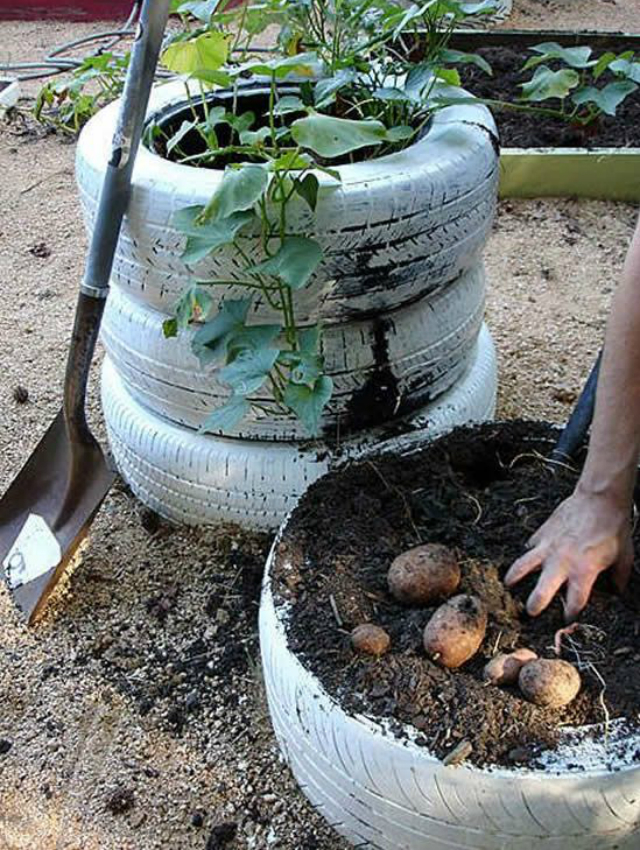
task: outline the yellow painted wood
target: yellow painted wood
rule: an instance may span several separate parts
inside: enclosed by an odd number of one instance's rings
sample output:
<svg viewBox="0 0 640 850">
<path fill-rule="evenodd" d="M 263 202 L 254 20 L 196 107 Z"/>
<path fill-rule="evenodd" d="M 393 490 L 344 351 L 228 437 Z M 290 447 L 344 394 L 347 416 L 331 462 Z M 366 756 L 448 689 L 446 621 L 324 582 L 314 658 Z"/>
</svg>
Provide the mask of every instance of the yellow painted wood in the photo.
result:
<svg viewBox="0 0 640 850">
<path fill-rule="evenodd" d="M 588 150 L 577 148 L 559 149 L 555 148 L 538 149 L 503 148 L 500 159 L 500 197 L 541 197 L 545 196 L 576 197 L 625 201 L 640 201 L 640 148 L 632 148 L 624 150 L 607 148 Z"/>
</svg>

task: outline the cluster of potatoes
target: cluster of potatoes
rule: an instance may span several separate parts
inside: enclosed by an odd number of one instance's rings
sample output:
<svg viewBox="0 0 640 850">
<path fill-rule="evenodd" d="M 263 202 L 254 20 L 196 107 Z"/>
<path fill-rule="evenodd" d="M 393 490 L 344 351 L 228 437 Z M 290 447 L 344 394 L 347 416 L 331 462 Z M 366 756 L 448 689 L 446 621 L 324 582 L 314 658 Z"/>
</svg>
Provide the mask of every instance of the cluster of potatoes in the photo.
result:
<svg viewBox="0 0 640 850">
<path fill-rule="evenodd" d="M 456 594 L 461 580 L 460 566 L 453 552 L 440 544 L 425 544 L 409 550 L 394 558 L 387 576 L 389 591 L 400 604 L 411 607 L 425 607 L 441 600 L 446 600 L 436 609 L 424 629 L 423 638 L 424 649 L 431 660 L 448 669 L 458 669 L 479 651 L 486 634 L 489 613 L 482 600 L 470 594 Z M 521 648 L 510 653 L 494 656 L 484 668 L 484 679 L 489 685 L 500 686 L 517 684 L 525 698 L 538 705 L 550 707 L 564 707 L 576 697 L 581 687 L 580 673 L 573 665 L 558 659 L 540 659 L 531 649 Z M 381 627 L 368 623 L 357 626 L 351 634 L 352 644 L 357 651 L 377 656 L 387 653 L 391 643 L 389 635 Z"/>
</svg>

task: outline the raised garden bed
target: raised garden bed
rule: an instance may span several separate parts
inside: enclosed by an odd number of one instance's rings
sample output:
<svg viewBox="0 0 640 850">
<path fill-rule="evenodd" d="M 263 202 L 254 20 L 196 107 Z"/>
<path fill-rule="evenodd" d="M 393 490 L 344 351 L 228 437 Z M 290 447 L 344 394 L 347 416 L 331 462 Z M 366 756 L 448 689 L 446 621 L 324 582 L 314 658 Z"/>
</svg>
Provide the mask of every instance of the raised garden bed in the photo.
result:
<svg viewBox="0 0 640 850">
<path fill-rule="evenodd" d="M 588 133 L 540 115 L 527 115 L 520 112 L 494 110 L 501 137 L 501 195 L 507 197 L 574 196 L 633 201 L 640 200 L 640 89 L 622 104 L 615 118 L 606 116 L 599 127 Z M 454 42 L 456 48 L 477 52 L 492 64 L 495 76 L 489 78 L 476 68 L 466 67 L 462 73 L 464 84 L 478 96 L 513 101 L 520 93 L 519 84 L 530 78 L 531 74 L 520 74 L 520 68 L 531 54 L 529 48 L 539 43 L 556 42 L 564 46 L 590 45 L 596 57 L 609 50 L 618 53 L 628 50 L 640 51 L 640 36 L 621 33 L 576 33 L 508 31 L 457 33 Z"/>
<path fill-rule="evenodd" d="M 366 825 L 381 832 L 374 845 L 420 847 L 425 839 L 434 839 L 433 847 L 461 846 L 526 848 L 527 837 L 535 834 L 538 848 L 557 848 L 564 837 L 572 848 L 629 848 L 640 814 L 635 788 L 640 774 L 640 701 L 638 615 L 640 604 L 640 578 L 636 572 L 624 599 L 615 595 L 603 577 L 579 623 L 569 635 L 558 632 L 565 626 L 559 598 L 540 618 L 530 619 L 522 612 L 531 581 L 511 594 L 501 579 L 532 533 L 576 483 L 577 471 L 545 462 L 557 432 L 545 424 L 512 423 L 457 430 L 416 455 L 383 457 L 327 476 L 304 496 L 274 547 L 263 602 L 261 635 L 272 718 L 298 779 L 315 802 L 322 801 L 336 821 L 348 826 L 348 835 L 372 841 L 372 834 L 354 825 L 354 800 L 372 805 Z M 462 573 L 458 593 L 473 594 L 488 610 L 488 627 L 477 655 L 452 671 L 425 652 L 422 632 L 442 600 L 419 606 L 401 606 L 388 591 L 387 572 L 396 555 L 423 543 L 442 544 L 455 552 Z M 482 669 L 494 655 L 525 646 L 547 660 L 563 659 L 579 669 L 583 684 L 576 698 L 562 709 L 527 702 L 517 685 L 487 686 Z M 356 652 L 351 640 L 352 629 L 365 622 L 382 627 L 390 637 L 390 648 L 378 658 Z M 350 778 L 339 791 L 330 791 L 336 769 Z M 610 801 L 618 825 L 605 829 Z M 307 745 L 320 751 L 315 764 L 306 749 Z M 618 805 L 623 786 L 627 808 Z M 590 806 L 589 818 L 577 811 Z"/>
</svg>

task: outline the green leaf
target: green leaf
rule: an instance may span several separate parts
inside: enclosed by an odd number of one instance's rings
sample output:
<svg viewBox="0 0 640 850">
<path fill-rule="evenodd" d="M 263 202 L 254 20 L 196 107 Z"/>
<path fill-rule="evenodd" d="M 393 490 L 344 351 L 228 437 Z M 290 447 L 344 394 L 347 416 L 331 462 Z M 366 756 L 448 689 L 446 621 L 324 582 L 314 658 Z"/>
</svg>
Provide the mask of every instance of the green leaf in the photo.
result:
<svg viewBox="0 0 640 850">
<path fill-rule="evenodd" d="M 436 77 L 448 85 L 456 87 L 460 87 L 461 83 L 461 79 L 458 71 L 456 69 L 436 68 L 435 73 Z"/>
<path fill-rule="evenodd" d="M 598 60 L 592 71 L 594 80 L 598 79 L 617 57 L 613 52 L 605 52 Z"/>
<path fill-rule="evenodd" d="M 240 134 L 250 129 L 255 122 L 256 118 L 255 113 L 249 110 L 235 116 L 233 113 L 225 113 L 225 117 L 228 124 L 239 134 Z"/>
<path fill-rule="evenodd" d="M 443 49 L 438 56 L 438 60 L 445 63 L 454 64 L 460 64 L 464 65 L 473 64 L 487 74 L 492 76 L 493 72 L 490 64 L 480 55 L 473 53 L 450 49 Z"/>
<path fill-rule="evenodd" d="M 166 147 L 167 153 L 171 153 L 176 146 L 179 145 L 183 138 L 197 126 L 197 122 L 195 121 L 183 121 L 179 129 L 168 141 Z"/>
<path fill-rule="evenodd" d="M 232 395 L 229 401 L 212 412 L 205 420 L 199 429 L 198 433 L 227 432 L 233 429 L 249 412 L 251 408 L 249 403 L 244 397 L 237 395 Z"/>
<path fill-rule="evenodd" d="M 240 133 L 240 142 L 244 145 L 255 145 L 259 147 L 263 146 L 266 139 L 270 137 L 271 131 L 269 127 L 265 126 L 260 128 L 256 131 L 246 130 Z"/>
<path fill-rule="evenodd" d="M 186 2 L 178 3 L 176 11 L 180 13 L 190 13 L 203 23 L 207 24 L 220 2 L 220 0 L 186 0 Z"/>
<path fill-rule="evenodd" d="M 288 408 L 299 418 L 307 430 L 312 436 L 316 436 L 320 429 L 322 413 L 331 397 L 333 390 L 333 382 L 329 376 L 320 376 L 312 388 L 302 384 L 290 383 L 286 386 L 283 399 Z"/>
<path fill-rule="evenodd" d="M 182 295 L 174 305 L 174 314 L 176 323 L 175 328 L 177 334 L 177 328 L 186 328 L 191 321 L 200 321 L 205 318 L 208 313 L 212 303 L 212 299 L 208 292 L 196 284 L 192 284 Z M 172 331 L 175 327 L 169 323 L 167 330 Z"/>
<path fill-rule="evenodd" d="M 251 274 L 269 274 L 277 277 L 293 290 L 301 289 L 307 282 L 322 260 L 323 254 L 321 246 L 315 240 L 304 237 L 287 237 L 282 242 L 277 252 L 269 259 L 246 270 Z"/>
<path fill-rule="evenodd" d="M 232 243 L 240 230 L 254 219 L 254 213 L 250 211 L 243 211 L 234 213 L 226 218 L 199 224 L 198 220 L 203 216 L 204 210 L 203 206 L 194 206 L 177 211 L 174 215 L 172 221 L 173 225 L 188 237 L 184 250 L 181 257 L 187 266 L 195 264 L 222 246 Z"/>
<path fill-rule="evenodd" d="M 165 338 L 172 338 L 177 337 L 178 333 L 178 324 L 176 318 L 167 318 L 163 323 L 163 334 Z"/>
<path fill-rule="evenodd" d="M 246 165 L 239 168 L 228 167 L 225 171 L 222 183 L 207 206 L 205 212 L 205 217 L 217 220 L 227 218 L 236 212 L 251 209 L 262 196 L 266 190 L 269 180 L 268 171 L 264 167 L 257 165 Z"/>
<path fill-rule="evenodd" d="M 305 353 L 314 353 L 319 350 L 321 337 L 321 325 L 316 325 L 311 327 L 298 331 L 298 344 L 301 351 Z"/>
<path fill-rule="evenodd" d="M 386 136 L 387 140 L 395 142 L 402 141 L 409 139 L 415 134 L 413 128 L 407 125 L 399 125 L 388 129 Z"/>
<path fill-rule="evenodd" d="M 291 130 L 292 136 L 298 145 L 312 150 L 321 156 L 329 158 L 341 156 L 363 147 L 381 144 L 387 137 L 387 131 L 383 123 L 375 120 L 367 121 L 345 119 L 314 113 L 305 118 L 299 119 L 293 123 Z"/>
<path fill-rule="evenodd" d="M 615 61 L 611 62 L 609 67 L 611 71 L 619 75 L 621 75 L 635 82 L 640 83 L 640 62 L 634 62 L 627 58 L 618 57 Z"/>
<path fill-rule="evenodd" d="M 223 66 L 227 59 L 229 50 L 228 37 L 218 32 L 209 31 L 189 40 L 173 42 L 162 54 L 162 62 L 168 69 L 178 74 L 196 75 L 200 72 L 214 71 Z"/>
<path fill-rule="evenodd" d="M 264 348 L 255 350 L 248 349 L 241 351 L 233 361 L 221 369 L 219 373 L 220 378 L 233 388 L 236 395 L 247 395 L 255 392 L 262 387 L 275 363 L 280 352 L 277 348 Z"/>
<path fill-rule="evenodd" d="M 251 303 L 251 299 L 224 300 L 221 304 L 218 313 L 213 319 L 202 326 L 195 334 L 192 341 L 192 351 L 199 358 L 201 366 L 205 366 L 222 359 L 226 354 L 228 341 L 231 336 L 244 330 L 246 319 Z"/>
<path fill-rule="evenodd" d="M 554 71 L 545 66 L 540 66 L 536 71 L 532 79 L 528 82 L 521 85 L 522 91 L 522 99 L 536 102 L 545 100 L 549 98 L 565 98 L 571 90 L 579 85 L 581 79 L 575 70 L 565 69 Z"/>
<path fill-rule="evenodd" d="M 302 180 L 294 179 L 294 188 L 297 194 L 304 199 L 312 211 L 315 212 L 317 205 L 319 185 L 317 177 L 313 174 L 307 174 Z"/>
<path fill-rule="evenodd" d="M 303 102 L 298 96 L 288 95 L 279 99 L 274 108 L 273 114 L 279 116 L 288 114 L 294 112 L 303 111 L 307 110 Z"/>
<path fill-rule="evenodd" d="M 251 62 L 238 66 L 236 73 L 240 74 L 249 73 L 256 75 L 272 76 L 278 79 L 284 79 L 290 74 L 311 78 L 315 76 L 318 62 L 317 53 L 309 52 L 272 60 L 268 62 Z"/>
<path fill-rule="evenodd" d="M 192 72 L 191 76 L 196 79 L 208 84 L 220 87 L 229 87 L 233 81 L 233 77 L 225 71 L 200 68 Z"/>
<path fill-rule="evenodd" d="M 318 379 L 322 376 L 324 365 L 324 358 L 318 354 L 312 353 L 300 352 L 298 356 L 297 361 L 292 367 L 290 371 L 290 378 L 293 383 L 305 385 L 313 389 Z"/>
<path fill-rule="evenodd" d="M 557 43 L 551 42 L 537 45 L 531 48 L 532 51 L 540 55 L 532 57 L 527 61 L 523 67 L 523 71 L 553 60 L 560 60 L 570 67 L 577 69 L 584 69 L 596 65 L 596 60 L 591 60 L 592 48 L 588 46 L 583 46 L 567 48 L 563 47 Z"/>
<path fill-rule="evenodd" d="M 258 325 L 244 326 L 241 330 L 233 331 L 229 336 L 227 342 L 227 355 L 231 360 L 240 352 L 244 350 L 257 350 L 263 348 L 268 348 L 277 338 L 283 331 L 282 325 L 276 324 L 271 325 Z"/>
<path fill-rule="evenodd" d="M 323 77 L 317 82 L 314 88 L 314 102 L 317 108 L 322 108 L 332 103 L 339 91 L 353 83 L 357 78 L 357 72 L 352 69 L 342 69 L 334 75 L 330 77 Z"/>
<path fill-rule="evenodd" d="M 586 87 L 579 90 L 573 94 L 572 98 L 575 104 L 580 106 L 588 103 L 592 103 L 600 110 L 610 116 L 615 116 L 617 107 L 631 94 L 638 89 L 638 85 L 630 80 L 620 80 L 609 84 L 602 89 L 598 89 L 594 87 Z"/>
<path fill-rule="evenodd" d="M 298 154 L 294 149 L 285 153 L 270 163 L 270 170 L 275 171 L 297 171 L 304 170 L 312 164 L 311 158 L 305 154 Z"/>
</svg>

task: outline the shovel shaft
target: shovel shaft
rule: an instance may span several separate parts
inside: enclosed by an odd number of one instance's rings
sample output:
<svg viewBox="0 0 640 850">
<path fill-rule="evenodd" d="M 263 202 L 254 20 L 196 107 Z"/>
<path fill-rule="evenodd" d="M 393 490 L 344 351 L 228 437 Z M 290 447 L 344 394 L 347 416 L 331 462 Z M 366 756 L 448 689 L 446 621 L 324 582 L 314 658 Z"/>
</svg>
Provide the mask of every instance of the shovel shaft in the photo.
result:
<svg viewBox="0 0 640 850">
<path fill-rule="evenodd" d="M 141 11 L 135 43 L 132 52 L 122 97 L 118 122 L 112 143 L 112 148 L 99 201 L 97 216 L 88 254 L 82 288 L 82 292 L 91 297 L 106 298 L 110 275 L 123 217 L 128 203 L 133 168 L 142 133 L 148 101 L 168 16 L 169 0 L 145 0 Z"/>
<path fill-rule="evenodd" d="M 84 276 L 77 304 L 73 334 L 68 357 L 64 386 L 63 413 L 69 448 L 69 465 L 66 489 L 54 527 L 61 527 L 74 509 L 78 487 L 82 481 L 87 447 L 98 447 L 86 421 L 85 403 L 87 383 L 105 304 L 114 257 L 122 222 L 130 194 L 132 172 L 141 138 L 149 97 L 168 16 L 169 0 L 144 0 L 120 106 L 120 112 L 99 201 L 97 216 L 90 244 Z"/>
</svg>

